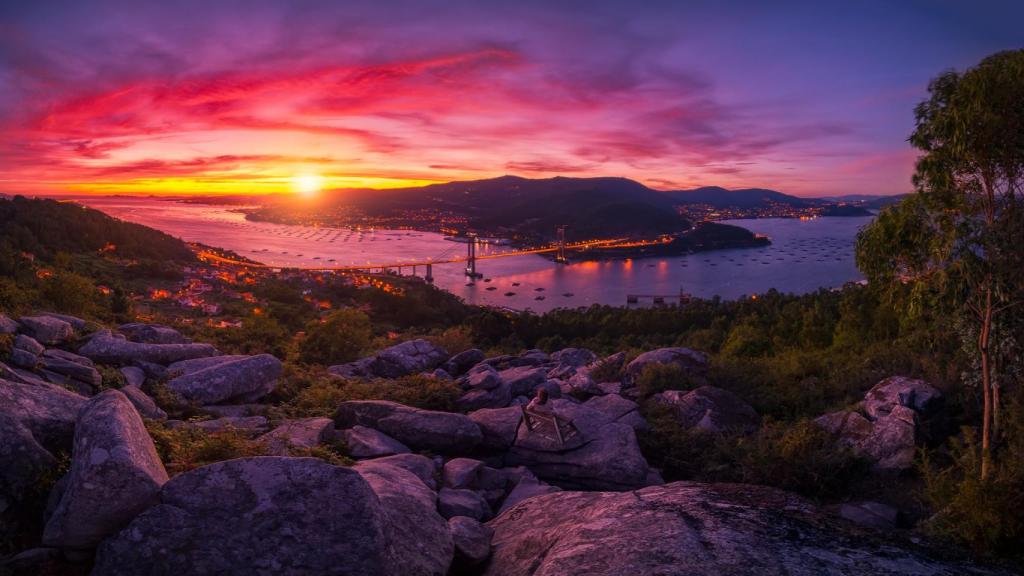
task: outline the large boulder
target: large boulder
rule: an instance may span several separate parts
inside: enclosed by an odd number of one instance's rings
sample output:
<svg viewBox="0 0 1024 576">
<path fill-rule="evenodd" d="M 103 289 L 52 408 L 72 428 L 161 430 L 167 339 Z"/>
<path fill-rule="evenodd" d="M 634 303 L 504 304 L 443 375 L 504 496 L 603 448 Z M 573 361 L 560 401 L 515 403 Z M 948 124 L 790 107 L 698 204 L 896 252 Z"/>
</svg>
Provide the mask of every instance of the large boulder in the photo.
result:
<svg viewBox="0 0 1024 576">
<path fill-rule="evenodd" d="M 129 526 L 100 546 L 92 576 L 113 576 L 206 574 L 228 576 L 249 576 L 253 574 L 367 576 L 400 574 L 391 565 L 385 513 L 378 497 L 358 472 L 311 458 L 257 457 L 214 463 L 176 476 L 166 484 L 160 494 L 160 503 L 135 518 Z"/>
<path fill-rule="evenodd" d="M 165 370 L 166 374 L 173 378 L 194 373 L 212 367 L 225 363 L 243 359 L 249 357 L 245 355 L 216 355 L 218 356 L 202 357 L 177 361 L 167 366 Z"/>
<path fill-rule="evenodd" d="M 465 415 L 452 413 L 423 410 L 388 401 L 367 400 L 342 402 L 333 418 L 338 429 L 346 429 L 361 425 L 379 430 L 409 447 L 418 450 L 429 450 L 440 453 L 467 453 L 482 441 L 482 434 L 478 426 Z"/>
<path fill-rule="evenodd" d="M 922 380 L 898 376 L 893 376 L 879 382 L 864 395 L 863 409 L 868 418 L 874 420 L 890 414 L 898 406 L 909 408 L 923 417 L 928 417 L 941 408 L 943 401 L 943 396 L 940 391 Z"/>
<path fill-rule="evenodd" d="M 363 426 L 357 425 L 345 430 L 341 434 L 347 447 L 349 456 L 356 459 L 375 458 L 412 452 L 409 448 L 400 442 L 377 430 Z"/>
<path fill-rule="evenodd" d="M 182 360 L 204 357 L 214 356 L 218 354 L 217 350 L 210 344 L 150 344 L 134 342 L 113 336 L 109 331 L 103 331 L 94 335 L 84 346 L 79 349 L 80 354 L 100 363 L 115 364 L 134 364 L 139 361 L 165 365 Z"/>
<path fill-rule="evenodd" d="M 13 345 L 14 350 L 21 350 L 29 353 L 33 356 L 37 357 L 41 355 L 46 351 L 45 347 L 32 337 L 24 334 L 20 334 L 15 337 Z"/>
<path fill-rule="evenodd" d="M 656 402 L 670 407 L 675 418 L 682 427 L 688 429 L 694 428 L 716 434 L 731 432 L 750 432 L 757 429 L 760 423 L 760 418 L 750 405 L 731 392 L 720 388 L 709 386 L 703 386 L 691 391 L 672 390 L 656 394 L 652 399 Z"/>
<path fill-rule="evenodd" d="M 496 387 L 492 388 L 479 387 L 471 389 L 460 397 L 456 402 L 458 409 L 464 411 L 474 411 L 489 408 L 503 408 L 508 406 L 511 402 L 513 397 L 510 386 L 498 378 Z"/>
<path fill-rule="evenodd" d="M 640 431 L 649 429 L 647 422 L 640 413 L 638 404 L 617 394 L 608 394 L 595 397 L 585 402 L 586 406 L 604 413 L 610 420 L 631 426 L 635 430 Z"/>
<path fill-rule="evenodd" d="M 98 388 L 102 382 L 102 378 L 100 374 L 93 366 L 91 362 L 84 364 L 55 354 L 51 354 L 49 349 L 42 357 L 40 361 L 40 368 L 44 371 L 52 372 L 66 377 L 69 379 L 85 384 L 93 389 Z"/>
<path fill-rule="evenodd" d="M 547 576 L 559 574 L 585 574 L 592 576 L 647 574 L 706 576 L 761 574 L 861 576 L 912 574 L 920 576 L 950 576 L 976 573 L 968 566 L 937 559 L 927 550 L 911 544 L 856 530 L 819 512 L 809 501 L 776 489 L 749 485 L 722 485 L 681 482 L 624 493 L 563 492 L 526 499 L 487 524 L 494 530 L 491 559 L 483 573 L 487 576 Z"/>
<path fill-rule="evenodd" d="M 52 452 L 70 449 L 74 432 L 78 412 L 86 402 L 86 398 L 57 386 L 43 383 L 33 384 L 23 384 L 0 379 L 0 412 L 5 413 L 17 420 L 30 431 L 37 442 Z"/>
<path fill-rule="evenodd" d="M 179 376 L 167 382 L 167 387 L 187 402 L 193 402 L 201 404 L 240 403 L 248 403 L 264 396 L 275 388 L 282 371 L 282 364 L 277 358 L 269 354 L 260 354 L 215 364 L 209 367 Z"/>
<path fill-rule="evenodd" d="M 815 420 L 816 424 L 831 434 L 839 445 L 850 448 L 854 453 L 871 461 L 878 472 L 899 472 L 913 467 L 917 444 L 922 440 L 921 424 L 923 420 L 936 415 L 943 405 L 943 396 L 938 390 L 923 381 L 899 376 L 894 376 L 881 381 L 868 391 L 859 407 L 863 412 L 856 410 L 845 410 L 823 415 Z"/>
<path fill-rule="evenodd" d="M 445 519 L 457 516 L 465 516 L 480 521 L 486 520 L 492 515 L 488 502 L 477 492 L 467 489 L 442 488 L 438 494 L 438 510 Z"/>
<path fill-rule="evenodd" d="M 330 418 L 320 417 L 286 420 L 269 432 L 256 439 L 269 449 L 272 453 L 286 455 L 292 448 L 311 448 L 330 441 L 334 435 L 334 424 Z"/>
<path fill-rule="evenodd" d="M 454 377 L 458 377 L 468 371 L 469 369 L 483 361 L 486 357 L 484 353 L 478 349 L 469 349 L 454 355 L 445 363 L 444 367 L 447 372 Z"/>
<path fill-rule="evenodd" d="M 687 348 L 664 348 L 642 353 L 626 365 L 623 376 L 623 388 L 635 386 L 638 377 L 649 365 L 669 365 L 679 367 L 685 376 L 693 382 L 702 383 L 706 380 L 708 358 L 705 353 Z"/>
<path fill-rule="evenodd" d="M 70 325 L 74 331 L 81 331 L 86 329 L 88 325 L 87 321 L 78 317 L 65 314 L 50 312 L 41 312 L 39 316 L 49 317 L 66 322 Z"/>
<path fill-rule="evenodd" d="M 422 339 L 417 339 L 404 342 L 381 351 L 373 356 L 348 364 L 330 366 L 329 372 L 341 377 L 370 377 L 395 378 L 432 370 L 442 365 L 448 358 L 448 353 L 442 348 Z"/>
<path fill-rule="evenodd" d="M 499 372 L 498 375 L 505 384 L 509 387 L 509 391 L 512 397 L 532 395 L 533 391 L 539 386 L 543 384 L 547 381 L 547 371 L 541 368 L 530 366 L 519 366 L 506 369 Z"/>
<path fill-rule="evenodd" d="M 483 435 L 483 440 L 481 444 L 484 448 L 496 450 L 505 450 L 511 447 L 515 441 L 522 418 L 522 409 L 519 405 L 504 408 L 482 409 L 471 412 L 467 415 L 480 429 Z"/>
<path fill-rule="evenodd" d="M 447 521 L 453 539 L 456 556 L 456 565 L 468 567 L 481 564 L 490 557 L 490 544 L 494 533 L 492 529 L 476 520 L 465 516 L 454 516 Z"/>
<path fill-rule="evenodd" d="M 191 339 L 184 336 L 174 329 L 167 326 L 154 324 L 136 323 L 130 323 L 119 326 L 118 330 L 122 333 L 130 340 L 134 342 L 157 344 L 188 344 L 193 343 Z"/>
<path fill-rule="evenodd" d="M 588 365 L 592 363 L 597 359 L 595 354 L 591 350 L 576 348 L 566 348 L 552 353 L 550 359 L 557 364 L 570 367 L 576 368 Z"/>
<path fill-rule="evenodd" d="M 41 343 L 47 345 L 54 345 L 59 344 L 68 340 L 74 335 L 74 330 L 71 324 L 64 320 L 49 315 L 23 316 L 19 320 L 22 329 L 25 333 Z"/>
<path fill-rule="evenodd" d="M 21 522 L 31 516 L 38 515 L 42 510 L 32 510 L 33 491 L 40 483 L 41 477 L 56 467 L 57 461 L 47 450 L 36 441 L 30 430 L 14 417 L 0 410 L 0 541 L 11 542 L 20 534 Z"/>
<path fill-rule="evenodd" d="M 154 420 L 165 420 L 168 416 L 166 412 L 157 405 L 153 399 L 149 396 L 139 387 L 135 385 L 128 385 L 121 388 L 120 390 L 129 400 L 143 418 Z"/>
<path fill-rule="evenodd" d="M 399 467 L 414 474 L 420 481 L 433 490 L 437 488 L 435 477 L 437 470 L 437 463 L 432 459 L 419 454 L 406 453 L 378 458 L 371 460 L 376 464 L 387 464 Z"/>
<path fill-rule="evenodd" d="M 107 537 L 116 533 L 137 515 L 156 502 L 160 489 L 168 478 L 151 439 L 134 407 L 123 394 L 115 390 L 109 390 L 92 398 L 81 411 L 76 427 L 70 472 L 58 505 L 46 524 L 43 536 L 43 545 L 74 549 L 92 549 Z"/>
<path fill-rule="evenodd" d="M 813 422 L 833 435 L 838 445 L 850 448 L 855 454 L 871 461 L 877 471 L 884 472 L 896 472 L 909 469 L 913 466 L 916 449 L 917 434 L 916 436 L 917 420 L 914 411 L 904 406 L 896 406 L 890 413 L 873 421 L 854 411 L 839 411 L 819 417 Z"/>
<path fill-rule="evenodd" d="M 446 521 L 437 512 L 437 495 L 413 473 L 399 466 L 379 460 L 371 460 L 358 463 L 354 468 L 368 483 L 379 498 L 386 519 L 385 531 L 391 543 L 392 563 L 398 574 L 413 576 L 442 576 L 447 573 L 454 554 L 453 540 Z"/>
<path fill-rule="evenodd" d="M 579 431 L 578 435 L 562 444 L 548 435 L 543 435 L 524 426 L 519 427 L 516 441 L 505 457 L 506 464 L 512 466 L 526 466 L 540 478 L 562 487 L 603 490 L 631 490 L 647 485 L 648 465 L 640 451 L 633 428 L 613 421 L 601 411 L 565 400 L 554 400 L 550 403 L 557 414 L 571 420 Z"/>
</svg>

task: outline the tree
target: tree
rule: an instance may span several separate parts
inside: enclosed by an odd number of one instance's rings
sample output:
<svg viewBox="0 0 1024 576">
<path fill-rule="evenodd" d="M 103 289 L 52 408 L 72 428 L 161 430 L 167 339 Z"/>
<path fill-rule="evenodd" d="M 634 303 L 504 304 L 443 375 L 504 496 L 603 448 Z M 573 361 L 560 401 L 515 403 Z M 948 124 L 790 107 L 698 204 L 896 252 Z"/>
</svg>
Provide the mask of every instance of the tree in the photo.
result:
<svg viewBox="0 0 1024 576">
<path fill-rule="evenodd" d="M 337 364 L 355 360 L 369 345 L 372 333 L 369 319 L 365 313 L 352 309 L 343 309 L 332 313 L 322 322 L 313 321 L 307 326 L 306 334 L 299 347 L 300 358 L 304 363 Z"/>
<path fill-rule="evenodd" d="M 884 212 L 858 236 L 857 262 L 872 284 L 894 286 L 904 282 L 911 286 L 910 308 L 918 311 L 931 306 L 944 306 L 957 313 L 973 347 L 982 395 L 981 478 L 988 476 L 993 438 L 998 437 L 1001 388 L 1010 363 L 1019 362 L 1019 347 L 992 340 L 995 335 L 1006 333 L 1024 293 L 1020 266 L 1024 225 L 1021 203 L 1024 199 L 1024 50 L 996 53 L 964 73 L 949 71 L 930 82 L 929 97 L 915 109 L 916 126 L 909 142 L 923 152 L 917 162 L 913 182 L 916 193 Z"/>
</svg>

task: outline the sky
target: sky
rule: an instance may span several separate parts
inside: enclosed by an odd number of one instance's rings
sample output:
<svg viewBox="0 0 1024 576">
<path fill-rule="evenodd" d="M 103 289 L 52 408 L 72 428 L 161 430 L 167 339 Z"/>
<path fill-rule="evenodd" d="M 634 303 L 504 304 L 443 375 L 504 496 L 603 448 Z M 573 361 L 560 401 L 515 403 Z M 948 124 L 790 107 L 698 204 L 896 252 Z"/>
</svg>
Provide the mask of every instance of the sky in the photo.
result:
<svg viewBox="0 0 1024 576">
<path fill-rule="evenodd" d="M 928 80 L 947 69 L 965 69 L 994 51 L 1024 48 L 1024 2 L 920 0 L 882 1 L 557 1 L 233 1 L 219 0 L 156 2 L 0 0 L 0 193 L 252 194 L 354 187 L 393 187 L 499 176 L 625 176 L 666 191 L 708 185 L 769 188 L 804 196 L 908 192 L 915 154 L 906 141 L 913 128 L 913 106 L 925 97 Z"/>
</svg>

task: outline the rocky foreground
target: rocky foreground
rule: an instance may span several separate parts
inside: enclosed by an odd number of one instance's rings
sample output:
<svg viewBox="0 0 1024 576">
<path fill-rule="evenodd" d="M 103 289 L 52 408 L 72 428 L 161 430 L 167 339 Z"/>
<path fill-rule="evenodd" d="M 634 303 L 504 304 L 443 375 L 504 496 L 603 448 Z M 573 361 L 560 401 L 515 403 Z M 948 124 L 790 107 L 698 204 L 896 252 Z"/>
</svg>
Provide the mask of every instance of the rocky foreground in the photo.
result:
<svg viewBox="0 0 1024 576">
<path fill-rule="evenodd" d="M 992 572 L 936 558 L 930 550 L 864 526 L 891 527 L 890 510 L 870 503 L 844 507 L 839 518 L 794 495 L 762 486 L 665 483 L 640 452 L 635 433 L 648 427 L 638 405 L 637 378 L 649 364 L 672 364 L 697 385 L 706 381 L 707 357 L 682 347 L 650 351 L 626 363 L 624 353 L 602 358 L 580 348 L 492 357 L 473 349 L 453 356 L 425 340 L 408 341 L 353 363 L 329 368 L 341 378 L 392 378 L 421 373 L 457 381 L 463 392 L 457 413 L 429 411 L 386 401 L 343 401 L 332 418 L 309 418 L 272 422 L 259 413 L 281 374 L 281 362 L 269 355 L 229 356 L 162 326 L 132 324 L 101 331 L 74 317 L 43 314 L 13 320 L 0 315 L 0 333 L 11 334 L 12 347 L 0 367 L 0 538 L 23 545 L 0 569 L 30 575 L 55 566 L 92 566 L 92 575 L 187 574 L 503 575 L 626 574 L 896 574 L 947 575 Z M 856 408 L 819 417 L 818 424 L 885 473 L 909 467 L 921 428 L 941 409 L 941 394 L 923 381 L 895 377 L 879 382 Z M 202 466 L 169 478 L 144 421 L 211 432 L 228 428 L 248 433 L 277 456 L 242 458 Z M 756 412 L 733 393 L 704 384 L 691 390 L 670 390 L 653 396 L 685 427 L 716 433 L 753 431 L 761 424 Z M 547 390 L 558 413 L 573 420 L 580 433 L 564 445 L 525 429 L 521 406 L 540 388 Z M 172 419 L 144 390 L 161 382 L 177 404 L 220 417 L 197 422 Z M 340 440 L 356 463 L 350 468 L 291 453 Z M 46 494 L 35 493 L 42 480 L 61 470 L 59 455 L 70 454 L 70 467 Z M 118 370 L 124 385 L 109 390 L 101 373 Z M 43 526 L 36 542 L 28 536 L 32 525 Z M 601 374 L 620 375 L 607 383 Z"/>
</svg>

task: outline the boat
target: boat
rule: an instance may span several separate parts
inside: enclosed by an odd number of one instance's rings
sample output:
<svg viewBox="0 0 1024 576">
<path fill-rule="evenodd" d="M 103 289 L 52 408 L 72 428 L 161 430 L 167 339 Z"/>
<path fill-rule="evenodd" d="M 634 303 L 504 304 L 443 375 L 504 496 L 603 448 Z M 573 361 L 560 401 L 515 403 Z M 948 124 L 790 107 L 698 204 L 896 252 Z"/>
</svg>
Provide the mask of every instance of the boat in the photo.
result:
<svg viewBox="0 0 1024 576">
<path fill-rule="evenodd" d="M 508 297 L 513 296 L 517 293 L 513 292 L 509 291 L 511 292 L 508 292 L 504 293 L 504 296 Z"/>
<path fill-rule="evenodd" d="M 487 291 L 492 291 L 496 290 L 496 287 L 492 286 L 486 288 Z"/>
<path fill-rule="evenodd" d="M 520 286 L 520 283 L 518 282 L 513 282 L 512 285 L 514 287 L 516 287 Z"/>
<path fill-rule="evenodd" d="M 534 289 L 534 291 L 541 292 L 545 290 L 546 289 L 542 287 L 538 287 Z"/>
<path fill-rule="evenodd" d="M 545 299 L 545 296 L 543 295 L 539 295 L 535 297 L 535 301 L 536 300 L 540 301 Z"/>
<path fill-rule="evenodd" d="M 566 297 L 573 297 L 574 295 L 575 294 L 571 292 L 570 292 L 563 293 L 563 296 Z"/>
</svg>

